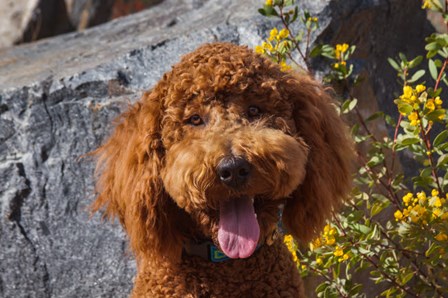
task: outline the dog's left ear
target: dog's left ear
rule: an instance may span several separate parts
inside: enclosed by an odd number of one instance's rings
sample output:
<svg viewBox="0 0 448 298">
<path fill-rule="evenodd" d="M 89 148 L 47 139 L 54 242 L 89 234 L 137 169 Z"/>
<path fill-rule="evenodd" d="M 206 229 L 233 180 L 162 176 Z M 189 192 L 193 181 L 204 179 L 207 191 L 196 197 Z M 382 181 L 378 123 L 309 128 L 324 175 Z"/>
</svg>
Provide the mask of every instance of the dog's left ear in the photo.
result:
<svg viewBox="0 0 448 298">
<path fill-rule="evenodd" d="M 131 248 L 137 256 L 161 256 L 169 258 L 180 258 L 182 239 L 180 233 L 179 226 L 183 225 L 183 217 L 178 208 L 165 191 L 160 176 L 160 172 L 163 166 L 165 153 L 161 133 L 161 124 L 163 115 L 162 106 L 163 99 L 166 95 L 167 75 L 163 80 L 156 85 L 154 89 L 144 94 L 140 101 L 130 107 L 128 111 L 119 117 L 115 130 L 106 143 L 91 154 L 97 156 L 97 173 L 98 181 L 96 187 L 98 195 L 91 207 L 93 212 L 104 208 L 105 216 L 111 218 L 118 217 L 128 234 L 130 239 Z"/>
<path fill-rule="evenodd" d="M 351 171 L 354 158 L 353 142 L 349 135 L 347 127 L 338 114 L 330 96 L 325 91 L 319 83 L 307 76 L 296 76 L 292 75 L 284 83 L 284 88 L 294 106 L 293 115 L 298 135 L 309 147 L 309 152 L 304 181 L 300 185 L 291 195 L 284 209 L 283 222 L 288 231 L 298 239 L 305 242 L 312 240 L 321 230 L 325 224 L 325 220 L 331 216 L 333 210 L 337 209 L 348 194 L 351 189 Z"/>
</svg>

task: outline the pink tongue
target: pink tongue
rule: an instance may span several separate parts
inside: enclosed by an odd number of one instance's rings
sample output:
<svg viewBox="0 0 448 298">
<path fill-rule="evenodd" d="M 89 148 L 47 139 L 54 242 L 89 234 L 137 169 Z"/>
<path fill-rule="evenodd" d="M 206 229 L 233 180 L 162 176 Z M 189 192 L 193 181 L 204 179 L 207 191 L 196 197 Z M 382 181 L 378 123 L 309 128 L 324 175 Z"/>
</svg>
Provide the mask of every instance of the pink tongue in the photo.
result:
<svg viewBox="0 0 448 298">
<path fill-rule="evenodd" d="M 246 258 L 252 255 L 256 248 L 258 241 L 260 231 L 251 199 L 248 197 L 242 197 L 223 202 L 220 203 L 220 214 L 218 236 L 218 240 L 221 248 L 226 255 L 231 258 Z"/>
</svg>

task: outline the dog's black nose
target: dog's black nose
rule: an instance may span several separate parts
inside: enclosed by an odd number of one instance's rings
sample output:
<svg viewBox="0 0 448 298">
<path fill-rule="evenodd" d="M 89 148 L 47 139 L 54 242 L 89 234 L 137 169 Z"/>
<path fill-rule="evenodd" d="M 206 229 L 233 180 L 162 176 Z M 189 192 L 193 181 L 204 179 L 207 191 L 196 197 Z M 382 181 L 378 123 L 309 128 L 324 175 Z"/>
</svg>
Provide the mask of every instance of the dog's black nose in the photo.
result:
<svg viewBox="0 0 448 298">
<path fill-rule="evenodd" d="M 237 188 L 245 184 L 250 175 L 251 168 L 249 162 L 244 159 L 245 158 L 232 156 L 228 156 L 223 158 L 220 162 L 217 167 L 217 173 L 220 180 L 227 185 L 234 188 Z"/>
</svg>

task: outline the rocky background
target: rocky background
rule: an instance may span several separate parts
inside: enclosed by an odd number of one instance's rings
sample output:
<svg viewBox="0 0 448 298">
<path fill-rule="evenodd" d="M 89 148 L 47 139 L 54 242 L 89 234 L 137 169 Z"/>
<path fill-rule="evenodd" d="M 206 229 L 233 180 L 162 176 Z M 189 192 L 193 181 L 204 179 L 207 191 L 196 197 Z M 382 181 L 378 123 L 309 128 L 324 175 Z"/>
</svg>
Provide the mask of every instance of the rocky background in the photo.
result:
<svg viewBox="0 0 448 298">
<path fill-rule="evenodd" d="M 205 42 L 228 41 L 253 47 L 261 41 L 275 24 L 258 15 L 257 9 L 264 3 L 260 0 L 237 1 L 225 0 L 176 0 L 152 1 L 150 9 L 85 30 L 85 28 L 111 18 L 111 4 L 88 15 L 93 19 L 80 25 L 80 19 L 74 11 L 83 11 L 72 1 L 67 0 L 65 9 L 53 15 L 52 33 L 43 34 L 38 38 L 77 29 L 79 31 L 27 44 L 0 49 L 0 297 L 126 297 L 130 291 L 136 266 L 128 250 L 124 233 L 118 223 L 102 223 L 98 214 L 89 219 L 88 207 L 94 198 L 92 161 L 82 156 L 99 146 L 112 129 L 112 120 L 131 103 L 136 101 L 144 90 L 151 88 L 179 57 Z M 392 101 L 398 89 L 395 73 L 385 60 L 401 51 L 412 57 L 423 53 L 424 39 L 432 30 L 418 1 L 402 0 L 300 0 L 300 6 L 319 16 L 321 28 L 313 38 L 315 42 L 338 43 L 345 42 L 358 45 L 355 57 L 356 68 L 365 78 L 357 93 L 366 112 L 380 108 L 390 114 L 396 114 Z M 19 34 L 0 47 L 27 40 Z M 28 7 L 31 0 L 5 1 Z M 103 10 L 107 10 L 108 17 L 93 18 Z M 388 132 L 380 122 L 377 129 L 382 133 Z M 17 23 L 10 28 L 22 28 L 28 26 Z M 4 25 L 0 22 L 0 30 L 10 31 Z M 89 1 L 94 8 L 99 1 Z M 67 26 L 55 27 L 58 22 Z"/>
</svg>

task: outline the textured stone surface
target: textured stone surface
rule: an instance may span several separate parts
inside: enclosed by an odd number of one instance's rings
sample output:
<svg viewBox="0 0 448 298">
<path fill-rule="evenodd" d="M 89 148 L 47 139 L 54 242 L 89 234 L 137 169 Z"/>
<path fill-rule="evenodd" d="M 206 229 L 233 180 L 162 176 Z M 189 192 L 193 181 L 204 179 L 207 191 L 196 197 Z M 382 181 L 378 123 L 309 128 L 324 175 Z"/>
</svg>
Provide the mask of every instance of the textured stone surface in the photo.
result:
<svg viewBox="0 0 448 298">
<path fill-rule="evenodd" d="M 0 48 L 4 47 L 8 47 L 14 44 L 33 41 L 47 37 L 73 31 L 74 29 L 68 17 L 64 0 L 4 0 L 0 2 Z"/>
<path fill-rule="evenodd" d="M 4 0 L 0 2 L 0 48 L 7 47 L 12 45 L 23 37 L 24 32 L 28 24 L 33 17 L 33 13 L 37 5 L 38 0 Z"/>
<path fill-rule="evenodd" d="M 99 214 L 90 219 L 86 209 L 93 199 L 93 163 L 79 157 L 96 148 L 112 129 L 111 122 L 129 104 L 137 100 L 142 91 L 151 87 L 181 56 L 205 42 L 227 41 L 255 46 L 273 25 L 256 13 L 261 1 L 201 0 L 166 0 L 152 9 L 87 30 L 0 51 L 0 297 L 126 297 L 131 288 L 136 265 L 127 249 L 125 236 L 118 224 L 101 224 Z M 371 0 L 317 1 L 299 1 L 318 15 L 322 24 L 317 40 L 358 44 L 357 67 L 368 75 L 363 86 L 368 100 L 387 110 L 393 110 L 391 104 L 396 87 L 394 74 L 385 59 L 399 51 L 416 54 L 429 30 L 418 4 L 410 4 L 409 0 Z"/>
</svg>

